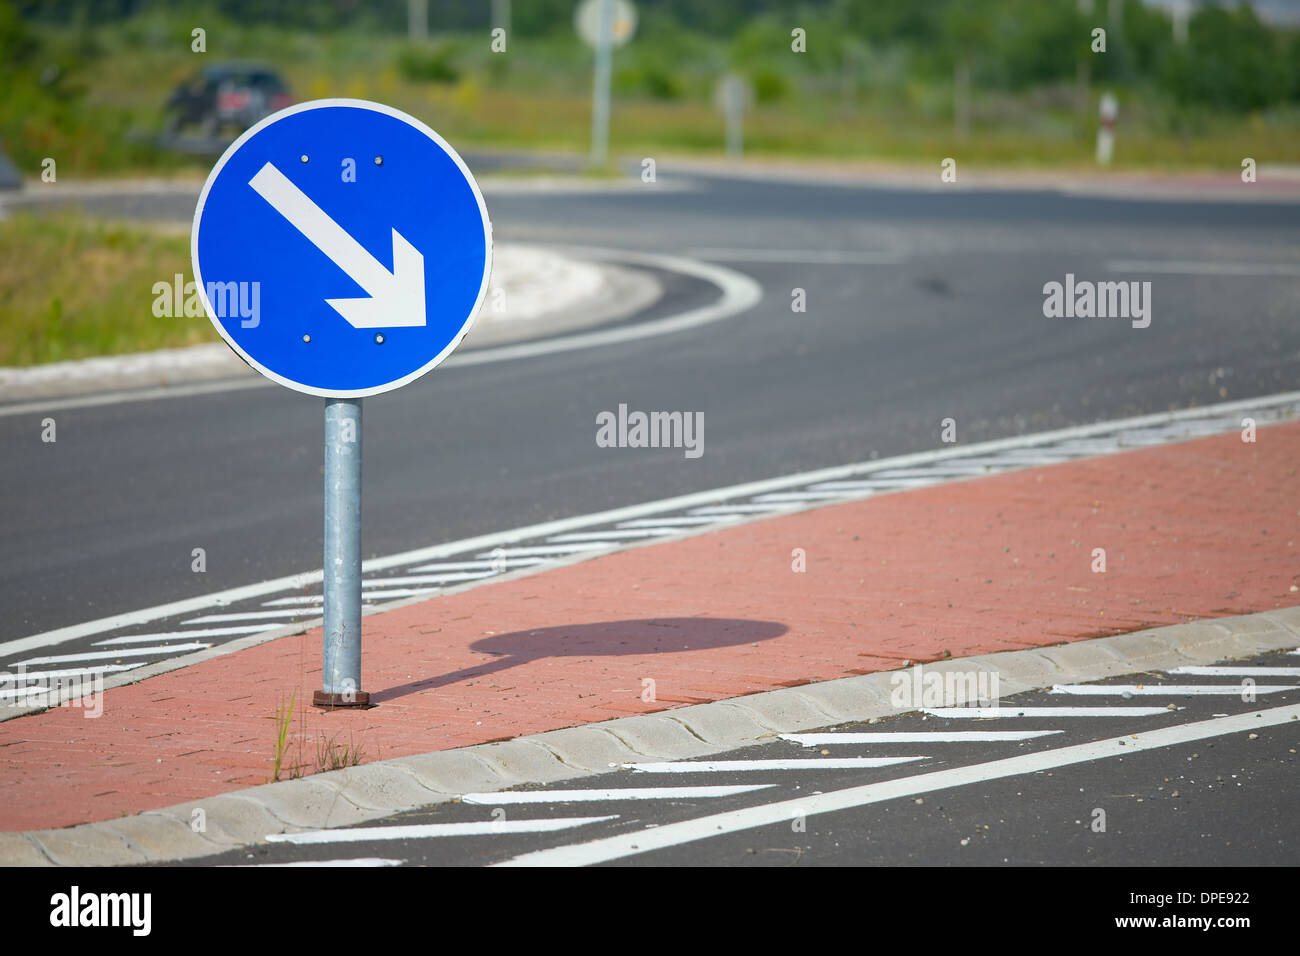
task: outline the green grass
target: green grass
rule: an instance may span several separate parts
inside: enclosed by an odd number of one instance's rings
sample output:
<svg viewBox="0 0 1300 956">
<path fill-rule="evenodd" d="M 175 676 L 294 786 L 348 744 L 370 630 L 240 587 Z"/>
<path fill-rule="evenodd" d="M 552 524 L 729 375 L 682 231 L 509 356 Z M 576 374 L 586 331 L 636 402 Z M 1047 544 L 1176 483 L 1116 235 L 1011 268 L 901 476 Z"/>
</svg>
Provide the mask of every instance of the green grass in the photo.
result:
<svg viewBox="0 0 1300 956">
<path fill-rule="evenodd" d="M 188 238 L 66 214 L 47 218 L 23 214 L 0 222 L 0 362 L 0 366 L 18 366 L 220 341 L 206 317 L 155 317 L 153 283 L 172 282 L 176 273 L 191 282 Z"/>
</svg>

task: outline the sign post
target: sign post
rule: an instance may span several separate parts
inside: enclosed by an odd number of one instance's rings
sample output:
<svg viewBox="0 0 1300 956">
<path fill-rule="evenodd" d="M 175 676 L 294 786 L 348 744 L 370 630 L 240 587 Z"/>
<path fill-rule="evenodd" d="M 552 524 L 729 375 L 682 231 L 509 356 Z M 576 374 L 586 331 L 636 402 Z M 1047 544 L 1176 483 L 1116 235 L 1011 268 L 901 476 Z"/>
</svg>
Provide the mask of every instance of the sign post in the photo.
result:
<svg viewBox="0 0 1300 956">
<path fill-rule="evenodd" d="M 575 10 L 575 26 L 579 34 L 595 51 L 590 162 L 595 166 L 604 165 L 608 155 L 612 50 L 627 43 L 635 31 L 637 20 L 635 8 L 628 0 L 584 0 Z"/>
<path fill-rule="evenodd" d="M 463 340 L 485 299 L 491 267 L 492 232 L 482 195 L 464 162 L 438 134 L 413 117 L 381 104 L 334 98 L 298 104 L 264 118 L 231 145 L 209 174 L 196 209 L 190 242 L 195 281 L 208 316 L 227 344 L 257 371 L 289 389 L 325 398 L 323 600 L 323 685 L 312 700 L 322 707 L 368 707 L 369 695 L 361 690 L 361 399 L 407 385 L 439 364 Z"/>
</svg>

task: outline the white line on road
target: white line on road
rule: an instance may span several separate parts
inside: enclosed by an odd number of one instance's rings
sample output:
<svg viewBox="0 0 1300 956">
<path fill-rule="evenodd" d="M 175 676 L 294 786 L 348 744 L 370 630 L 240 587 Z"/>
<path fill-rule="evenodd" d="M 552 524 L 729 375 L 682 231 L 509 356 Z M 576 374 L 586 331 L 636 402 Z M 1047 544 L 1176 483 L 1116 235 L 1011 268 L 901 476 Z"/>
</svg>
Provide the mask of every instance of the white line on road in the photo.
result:
<svg viewBox="0 0 1300 956">
<path fill-rule="evenodd" d="M 1173 669 L 1168 673 L 1175 674 L 1210 676 L 1249 676 L 1278 677 L 1300 677 L 1300 667 L 1237 666 L 1211 666 L 1189 665 Z"/>
<path fill-rule="evenodd" d="M 715 261 L 754 262 L 768 262 L 802 264 L 896 265 L 903 261 L 903 257 L 898 253 L 885 252 L 840 250 L 748 248 L 711 248 L 699 247 L 687 249 L 687 254 L 696 258 Z"/>
<path fill-rule="evenodd" d="M 483 570 L 498 571 L 520 567 L 533 566 L 544 562 L 543 558 L 523 558 L 508 561 L 484 560 L 437 562 L 406 568 L 405 571 L 412 573 L 440 571 Z"/>
<path fill-rule="evenodd" d="M 660 536 L 681 533 L 681 528 L 665 527 L 649 527 L 636 529 L 618 529 L 583 532 L 574 532 L 551 537 L 548 541 L 559 542 L 632 540 L 634 539 Z"/>
<path fill-rule="evenodd" d="M 654 762 L 622 764 L 623 768 L 646 773 L 701 773 L 858 769 L 882 767 L 902 763 L 929 759 L 925 756 L 889 756 L 883 757 L 822 758 L 723 760 Z"/>
<path fill-rule="evenodd" d="M 185 651 L 202 650 L 212 647 L 210 643 L 193 642 L 182 644 L 153 646 L 142 648 L 129 648 L 98 652 L 91 652 L 31 658 L 21 662 L 23 665 L 54 663 L 88 660 L 110 660 L 123 657 L 142 656 L 157 654 L 170 654 Z"/>
<path fill-rule="evenodd" d="M 1241 684 L 1231 685 L 1054 685 L 1049 693 L 1058 694 L 1093 696 L 1118 696 L 1122 695 L 1145 696 L 1242 696 L 1243 688 Z M 1298 689 L 1293 685 L 1260 685 L 1249 688 L 1253 692 L 1259 694 L 1293 690 Z"/>
<path fill-rule="evenodd" d="M 509 791 L 465 794 L 460 798 L 463 803 L 492 806 L 503 805 L 561 803 L 566 802 L 597 802 L 627 800 L 657 800 L 717 798 L 772 788 L 774 784 L 755 784 L 751 785 L 682 787 L 588 789 L 546 791 Z"/>
<path fill-rule="evenodd" d="M 792 819 L 851 809 L 879 802 L 1121 756 L 1282 724 L 1300 718 L 1300 704 L 1186 724 L 1141 733 L 1010 757 L 986 763 L 958 767 L 707 816 L 578 844 L 521 854 L 497 866 L 569 866 L 594 864 L 773 824 L 788 826 Z"/>
<path fill-rule="evenodd" d="M 619 818 L 617 814 L 605 816 L 519 820 L 503 820 L 431 824 L 330 829 L 289 834 L 271 834 L 266 837 L 268 842 L 307 845 L 388 840 L 417 839 L 502 834 L 552 832 Z"/>
<path fill-rule="evenodd" d="M 585 551 L 596 551 L 608 548 L 612 546 L 596 542 L 586 544 L 559 544 L 500 549 L 496 549 L 506 557 L 538 555 L 559 555 L 579 553 Z M 483 556 L 488 556 L 493 552 L 485 552 Z"/>
<path fill-rule="evenodd" d="M 1209 276 L 1300 276 L 1300 264 L 1288 263 L 1169 260 L 1118 260 L 1106 263 L 1106 271 Z"/>
<path fill-rule="evenodd" d="M 942 743 L 1020 741 L 1049 735 L 1060 734 L 1061 730 L 1028 730 L 1024 731 L 950 731 L 831 733 L 809 734 L 780 734 L 780 739 L 794 742 L 806 747 L 847 744 L 890 743 Z"/>
<path fill-rule="evenodd" d="M 497 572 L 453 572 L 441 574 L 417 575 L 407 575 L 388 577 L 363 578 L 362 588 L 381 587 L 392 585 L 423 584 L 444 584 L 483 579 L 495 576 Z"/>
<path fill-rule="evenodd" d="M 300 617 L 310 614 L 310 611 L 298 609 L 284 610 L 228 613 L 207 615 L 181 621 L 182 625 L 213 623 L 219 623 L 231 621 L 244 621 L 267 620 Z"/>
<path fill-rule="evenodd" d="M 707 515 L 699 516 L 673 516 L 658 518 L 637 519 L 620 523 L 619 527 L 635 528 L 640 527 L 696 526 L 718 523 L 728 520 L 727 518 Z"/>
<path fill-rule="evenodd" d="M 342 859 L 319 861 L 298 861 L 279 863 L 268 863 L 240 865 L 236 868 L 280 868 L 303 867 L 309 868 L 322 867 L 370 868 L 401 866 L 406 861 L 399 859 L 377 858 L 367 857 L 365 858 Z"/>
<path fill-rule="evenodd" d="M 250 625 L 165 632 L 131 635 L 94 642 L 94 646 L 110 646 L 191 638 L 236 635 L 259 633 L 279 625 Z"/>
<path fill-rule="evenodd" d="M 947 718 L 993 719 L 1000 718 L 1079 718 L 1102 717 L 1129 717 L 1152 716 L 1170 712 L 1168 708 L 1163 706 L 1111 707 L 1062 707 L 1058 706 L 1030 707 L 999 706 L 995 707 L 960 707 L 924 709 L 924 713 L 933 716 Z"/>
<path fill-rule="evenodd" d="M 129 664 L 115 665 L 100 665 L 82 668 L 76 668 L 41 671 L 30 671 L 16 672 L 0 671 L 0 685 L 17 680 L 44 680 L 75 676 L 89 676 L 100 675 L 110 672 L 120 672 L 146 666 L 146 662 Z"/>
</svg>

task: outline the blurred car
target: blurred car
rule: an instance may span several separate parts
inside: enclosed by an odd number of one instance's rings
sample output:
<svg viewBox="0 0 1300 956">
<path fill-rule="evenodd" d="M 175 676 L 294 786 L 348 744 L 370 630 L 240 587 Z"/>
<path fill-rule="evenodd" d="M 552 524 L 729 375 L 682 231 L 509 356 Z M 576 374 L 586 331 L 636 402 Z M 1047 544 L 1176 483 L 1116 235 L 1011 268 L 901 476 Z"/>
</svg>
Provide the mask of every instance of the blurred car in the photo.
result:
<svg viewBox="0 0 1300 956">
<path fill-rule="evenodd" d="M 195 126 L 203 136 L 216 136 L 225 131 L 242 132 L 265 116 L 293 103 L 287 84 L 275 71 L 262 66 L 229 63 L 210 66 L 204 69 L 192 79 L 177 86 L 164 106 L 164 131 L 172 135 Z"/>
</svg>

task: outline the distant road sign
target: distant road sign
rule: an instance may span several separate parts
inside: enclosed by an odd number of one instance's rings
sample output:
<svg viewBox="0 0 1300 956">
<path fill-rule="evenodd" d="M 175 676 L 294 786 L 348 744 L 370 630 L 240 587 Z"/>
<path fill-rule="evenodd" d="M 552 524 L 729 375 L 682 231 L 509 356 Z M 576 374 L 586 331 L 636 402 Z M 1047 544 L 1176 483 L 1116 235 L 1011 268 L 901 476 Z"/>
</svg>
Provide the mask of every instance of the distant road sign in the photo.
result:
<svg viewBox="0 0 1300 956">
<path fill-rule="evenodd" d="M 212 169 L 199 200 L 191 233 L 194 276 L 207 313 L 226 342 L 253 367 L 281 385 L 310 394 L 347 399 L 376 394 L 408 384 L 441 362 L 464 337 L 485 298 L 491 266 L 492 231 L 481 192 L 461 158 L 439 135 L 418 120 L 391 107 L 361 100 L 331 99 L 298 104 L 264 118 L 232 144 Z"/>
<path fill-rule="evenodd" d="M 637 15 L 635 7 L 629 0 L 612 0 L 612 15 L 610 25 L 610 37 L 613 46 L 620 47 L 629 42 L 635 32 L 637 24 Z M 575 10 L 575 26 L 579 34 L 588 45 L 595 47 L 599 45 L 601 6 L 602 0 L 584 0 Z"/>
</svg>

